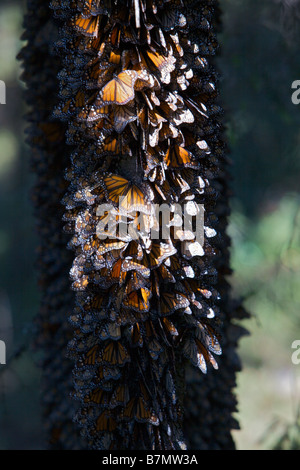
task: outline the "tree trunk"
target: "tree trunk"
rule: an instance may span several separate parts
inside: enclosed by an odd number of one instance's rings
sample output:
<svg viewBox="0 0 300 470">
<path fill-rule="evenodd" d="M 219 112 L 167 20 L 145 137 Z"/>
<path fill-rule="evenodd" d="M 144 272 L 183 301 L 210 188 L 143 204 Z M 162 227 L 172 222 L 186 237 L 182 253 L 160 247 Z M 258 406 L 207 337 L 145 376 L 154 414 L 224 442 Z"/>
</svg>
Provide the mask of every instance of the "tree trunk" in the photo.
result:
<svg viewBox="0 0 300 470">
<path fill-rule="evenodd" d="M 57 57 L 51 57 L 51 42 L 57 31 L 48 9 L 36 0 L 28 2 L 28 44 L 23 51 L 28 103 L 31 107 L 30 143 L 33 149 L 33 168 L 38 177 L 35 193 L 38 227 L 41 235 L 40 268 L 43 299 L 37 320 L 39 345 L 43 348 L 45 422 L 54 447 L 64 448 L 169 450 L 174 449 L 234 448 L 231 432 L 237 425 L 232 416 L 236 403 L 233 393 L 239 362 L 236 352 L 237 340 L 244 331 L 233 323 L 245 315 L 241 307 L 234 305 L 227 280 L 229 273 L 229 240 L 226 234 L 228 207 L 228 165 L 222 131 L 216 72 L 212 60 L 218 47 L 214 28 L 218 14 L 215 1 L 183 0 L 52 0 L 53 17 L 60 27 L 55 47 Z M 70 361 L 64 355 L 69 336 L 68 355 L 73 364 L 73 395 L 79 406 L 75 416 L 83 440 L 79 442 L 71 420 L 74 406 L 67 400 L 71 383 Z M 66 250 L 66 237 L 74 255 L 70 274 L 76 303 L 72 313 L 73 296 L 67 285 L 71 253 Z M 60 204 L 63 193 L 64 214 Z M 59 92 L 56 96 L 58 71 Z"/>
</svg>

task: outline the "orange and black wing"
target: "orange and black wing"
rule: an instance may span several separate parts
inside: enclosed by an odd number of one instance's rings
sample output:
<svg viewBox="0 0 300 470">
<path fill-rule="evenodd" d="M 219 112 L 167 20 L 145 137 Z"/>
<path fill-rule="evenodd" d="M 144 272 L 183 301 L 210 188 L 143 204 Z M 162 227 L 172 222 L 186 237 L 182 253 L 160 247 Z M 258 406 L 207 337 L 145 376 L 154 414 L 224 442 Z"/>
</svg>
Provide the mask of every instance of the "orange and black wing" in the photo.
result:
<svg viewBox="0 0 300 470">
<path fill-rule="evenodd" d="M 111 104 L 124 105 L 133 100 L 135 96 L 134 85 L 137 78 L 137 74 L 135 71 L 125 70 L 119 74 L 105 85 L 102 89 L 100 93 L 100 98 L 103 104 Z"/>
</svg>

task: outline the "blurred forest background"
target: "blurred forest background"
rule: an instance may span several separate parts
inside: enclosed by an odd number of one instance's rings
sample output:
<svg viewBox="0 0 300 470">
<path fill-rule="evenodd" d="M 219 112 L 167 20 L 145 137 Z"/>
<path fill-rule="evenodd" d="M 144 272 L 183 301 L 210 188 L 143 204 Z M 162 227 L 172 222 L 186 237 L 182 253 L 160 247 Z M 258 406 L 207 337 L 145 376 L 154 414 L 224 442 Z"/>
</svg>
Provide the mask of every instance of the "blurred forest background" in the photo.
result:
<svg viewBox="0 0 300 470">
<path fill-rule="evenodd" d="M 251 334 L 241 341 L 240 352 L 244 367 L 238 378 L 237 394 L 239 401 L 238 418 L 242 429 L 233 433 L 238 449 L 300 449 L 300 365 L 293 365 L 291 360 L 293 340 L 300 339 L 300 193 L 300 106 L 293 105 L 291 99 L 291 83 L 300 79 L 300 0 L 220 0 L 223 11 L 223 30 L 219 37 L 221 52 L 218 62 L 221 78 L 222 103 L 226 110 L 225 120 L 232 161 L 232 213 L 229 231 L 232 238 L 233 289 L 237 296 L 241 296 L 252 317 L 243 324 Z M 7 104 L 0 107 L 0 338 L 6 342 L 8 360 L 18 350 L 20 354 L 7 365 L 0 365 L 0 449 L 37 449 L 43 447 L 40 441 L 39 374 L 31 352 L 22 352 L 22 345 L 27 344 L 32 328 L 31 321 L 37 309 L 39 300 L 34 267 L 36 238 L 29 194 L 34 179 L 29 170 L 28 157 L 29 150 L 24 143 L 24 105 L 22 101 L 23 85 L 20 80 L 20 66 L 15 58 L 22 45 L 20 39 L 25 2 L 18 0 L 0 0 L 0 79 L 5 81 L 7 88 Z"/>
</svg>

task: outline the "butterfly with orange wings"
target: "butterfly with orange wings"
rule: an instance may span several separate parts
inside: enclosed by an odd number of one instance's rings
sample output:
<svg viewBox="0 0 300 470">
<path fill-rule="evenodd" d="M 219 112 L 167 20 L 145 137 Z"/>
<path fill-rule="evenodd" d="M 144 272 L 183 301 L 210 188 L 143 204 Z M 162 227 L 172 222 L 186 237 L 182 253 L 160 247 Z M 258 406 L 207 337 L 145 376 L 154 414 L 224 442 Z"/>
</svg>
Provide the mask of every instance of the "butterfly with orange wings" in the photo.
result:
<svg viewBox="0 0 300 470">
<path fill-rule="evenodd" d="M 199 163 L 195 159 L 192 153 L 185 149 L 185 148 L 175 144 L 169 147 L 166 153 L 165 158 L 165 162 L 167 167 L 172 169 L 173 168 L 195 168 L 193 169 L 199 168 Z"/>
<path fill-rule="evenodd" d="M 174 291 L 171 293 L 165 293 L 161 294 L 160 299 L 159 307 L 160 315 L 163 316 L 167 316 L 171 314 L 176 310 L 181 309 L 185 309 L 189 307 L 190 303 L 186 296 L 187 295 L 182 294 L 179 292 Z"/>
<path fill-rule="evenodd" d="M 149 423 L 155 425 L 159 425 L 159 420 L 155 413 L 150 409 L 142 395 L 136 397 L 131 399 L 127 405 L 122 413 L 122 418 L 135 420 L 141 423 Z"/>
<path fill-rule="evenodd" d="M 98 101 L 102 103 L 103 105 L 108 104 L 124 105 L 133 100 L 135 96 L 134 85 L 137 79 L 138 75 L 134 70 L 125 70 L 117 75 L 104 86 L 100 91 Z M 97 107 L 97 100 L 95 104 Z"/>
<path fill-rule="evenodd" d="M 145 191 L 133 183 L 122 177 L 114 174 L 110 174 L 102 178 L 103 186 L 107 196 L 107 199 L 115 205 L 118 205 L 120 212 L 125 211 L 126 213 L 138 211 L 147 214 L 151 214 L 152 210 L 148 196 L 146 193 L 147 187 L 145 187 Z"/>
<path fill-rule="evenodd" d="M 78 1 L 74 3 L 77 3 L 77 7 L 82 13 L 83 17 L 95 16 L 99 14 L 106 13 L 106 14 L 110 11 L 111 7 L 111 0 L 78 0 Z"/>
<path fill-rule="evenodd" d="M 86 94 L 81 90 L 79 90 L 76 94 L 74 98 L 71 98 L 57 106 L 54 111 L 54 116 L 57 117 L 62 118 L 60 119 L 65 120 L 68 118 L 77 111 L 78 111 L 86 105 Z"/>
<path fill-rule="evenodd" d="M 117 424 L 116 420 L 112 417 L 110 416 L 109 412 L 105 411 L 104 410 L 98 418 L 97 417 L 95 429 L 97 432 L 101 431 L 105 431 L 112 432 L 116 429 L 117 425 Z"/>
<path fill-rule="evenodd" d="M 125 105 L 122 106 L 118 105 L 114 105 L 114 127 L 118 134 L 122 133 L 127 125 L 131 122 L 135 121 L 137 118 L 136 111 L 134 106 Z"/>
<path fill-rule="evenodd" d="M 197 367 L 205 374 L 207 373 L 207 368 L 210 363 L 214 369 L 218 369 L 217 362 L 212 354 L 200 340 L 196 338 L 192 338 L 188 337 L 185 341 L 183 347 L 183 354 L 191 361 L 193 365 Z"/>
<path fill-rule="evenodd" d="M 146 288 L 142 288 L 136 291 L 133 291 L 124 297 L 123 302 L 123 306 L 126 308 L 130 308 L 135 311 L 145 313 L 149 312 L 150 306 L 151 291 Z"/>
<path fill-rule="evenodd" d="M 131 361 L 130 355 L 126 349 L 121 343 L 120 341 L 110 341 L 104 348 L 101 355 L 101 363 L 113 366 L 118 366 L 120 367 L 127 363 Z"/>
<path fill-rule="evenodd" d="M 88 37 L 97 38 L 99 33 L 99 26 L 101 17 L 97 15 L 97 16 L 86 17 L 82 14 L 77 14 L 72 20 L 71 25 L 73 26 L 75 30 L 83 34 Z"/>
<path fill-rule="evenodd" d="M 165 84 L 169 84 L 171 80 L 171 72 L 175 71 L 175 66 L 176 60 L 170 50 L 168 56 L 162 55 L 154 50 L 147 50 L 141 54 L 141 60 L 144 67 L 154 73 L 158 73 L 160 80 Z"/>
</svg>

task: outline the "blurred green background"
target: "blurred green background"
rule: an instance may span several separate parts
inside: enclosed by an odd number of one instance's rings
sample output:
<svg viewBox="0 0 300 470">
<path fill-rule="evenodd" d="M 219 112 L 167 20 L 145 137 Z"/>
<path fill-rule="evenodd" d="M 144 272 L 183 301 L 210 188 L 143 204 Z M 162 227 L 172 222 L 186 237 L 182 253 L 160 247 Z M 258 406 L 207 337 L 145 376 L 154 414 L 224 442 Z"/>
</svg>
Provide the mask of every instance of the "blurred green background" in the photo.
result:
<svg viewBox="0 0 300 470">
<path fill-rule="evenodd" d="M 293 340 L 300 339 L 300 193 L 300 106 L 293 105 L 291 99 L 291 85 L 294 80 L 300 80 L 300 0 L 222 0 L 223 12 L 223 30 L 219 37 L 222 52 L 218 62 L 221 77 L 222 103 L 226 110 L 227 137 L 231 150 L 233 182 L 232 213 L 229 230 L 232 240 L 233 289 L 236 295 L 244 298 L 245 305 L 253 316 L 243 324 L 252 333 L 240 342 L 240 353 L 244 367 L 243 372 L 239 374 L 237 392 L 239 403 L 238 418 L 242 429 L 233 433 L 238 449 L 300 449 L 300 365 L 293 365 L 291 360 Z M 0 107 L 0 339 L 6 340 L 8 360 L 18 350 L 20 355 L 5 366 L 0 364 L 0 449 L 40 449 L 39 371 L 30 352 L 20 353 L 31 332 L 31 320 L 37 309 L 39 297 L 36 287 L 34 264 L 36 239 L 29 191 L 34 179 L 29 170 L 28 157 L 29 151 L 24 144 L 24 105 L 22 101 L 23 84 L 19 80 L 20 68 L 15 58 L 22 45 L 20 38 L 25 2 L 14 0 L 0 0 L 0 79 L 5 81 L 7 88 L 7 104 Z"/>
</svg>

